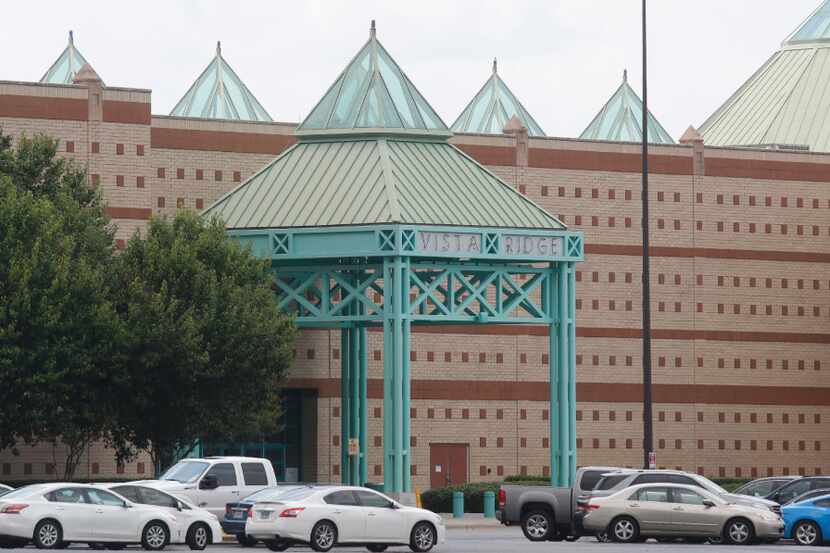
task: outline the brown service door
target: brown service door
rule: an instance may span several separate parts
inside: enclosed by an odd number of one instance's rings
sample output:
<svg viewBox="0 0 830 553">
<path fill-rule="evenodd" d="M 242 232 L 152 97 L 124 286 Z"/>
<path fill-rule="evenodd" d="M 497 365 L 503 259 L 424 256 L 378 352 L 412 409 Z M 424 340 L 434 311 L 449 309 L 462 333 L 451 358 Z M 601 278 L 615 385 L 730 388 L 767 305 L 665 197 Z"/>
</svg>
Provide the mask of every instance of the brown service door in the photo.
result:
<svg viewBox="0 0 830 553">
<path fill-rule="evenodd" d="M 430 444 L 430 488 L 439 488 L 466 484 L 468 480 L 468 444 Z"/>
</svg>

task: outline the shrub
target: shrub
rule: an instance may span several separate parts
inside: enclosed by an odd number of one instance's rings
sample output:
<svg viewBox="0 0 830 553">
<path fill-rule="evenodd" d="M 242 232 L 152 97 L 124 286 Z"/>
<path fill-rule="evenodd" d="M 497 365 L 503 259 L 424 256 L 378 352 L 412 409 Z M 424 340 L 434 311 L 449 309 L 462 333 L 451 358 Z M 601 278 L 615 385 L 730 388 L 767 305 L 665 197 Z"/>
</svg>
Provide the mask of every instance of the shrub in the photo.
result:
<svg viewBox="0 0 830 553">
<path fill-rule="evenodd" d="M 459 491 L 464 493 L 464 511 L 467 513 L 483 513 L 483 494 L 487 491 L 491 491 L 497 494 L 500 483 L 473 483 L 465 485 L 435 489 L 426 491 L 421 494 L 422 508 L 438 513 L 452 513 L 453 493 Z"/>
<path fill-rule="evenodd" d="M 514 483 L 521 482 L 525 483 L 530 482 L 539 482 L 550 483 L 550 477 L 535 475 L 511 475 L 504 478 L 504 483 Z"/>
</svg>

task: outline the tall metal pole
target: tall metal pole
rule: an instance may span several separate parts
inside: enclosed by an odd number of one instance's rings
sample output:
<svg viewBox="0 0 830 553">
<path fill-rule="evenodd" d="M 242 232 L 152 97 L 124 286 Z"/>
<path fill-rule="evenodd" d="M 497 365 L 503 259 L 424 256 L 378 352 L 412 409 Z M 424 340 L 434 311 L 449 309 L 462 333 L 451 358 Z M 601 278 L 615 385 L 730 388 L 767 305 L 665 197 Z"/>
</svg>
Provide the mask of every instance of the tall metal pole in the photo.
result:
<svg viewBox="0 0 830 553">
<path fill-rule="evenodd" d="M 647 91 L 647 55 L 646 0 L 642 0 L 642 90 L 643 98 L 642 121 L 642 188 L 641 192 L 642 200 L 642 293 L 643 329 L 643 434 L 644 468 L 649 468 L 651 454 L 653 450 L 652 399 L 651 333 L 650 292 L 649 228 L 648 160 L 648 114 Z"/>
</svg>

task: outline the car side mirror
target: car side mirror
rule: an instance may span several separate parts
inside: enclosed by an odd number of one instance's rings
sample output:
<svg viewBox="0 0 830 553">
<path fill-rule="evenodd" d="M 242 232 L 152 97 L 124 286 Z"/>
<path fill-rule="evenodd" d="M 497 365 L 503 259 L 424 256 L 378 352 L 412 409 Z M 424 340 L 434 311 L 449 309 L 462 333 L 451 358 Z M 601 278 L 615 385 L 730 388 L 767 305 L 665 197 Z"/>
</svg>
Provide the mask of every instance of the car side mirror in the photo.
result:
<svg viewBox="0 0 830 553">
<path fill-rule="evenodd" d="M 181 502 L 177 500 L 176 507 L 179 512 L 183 511 L 183 506 Z"/>
<path fill-rule="evenodd" d="M 132 508 L 132 505 L 130 503 L 126 502 L 125 501 L 122 505 L 123 508 L 128 509 Z"/>
<path fill-rule="evenodd" d="M 717 505 L 713 501 L 708 499 L 704 499 L 702 503 L 705 507 L 710 508 L 714 507 Z"/>
<path fill-rule="evenodd" d="M 212 490 L 218 488 L 219 483 L 217 477 L 213 475 L 207 475 L 203 477 L 199 484 L 199 489 L 206 490 Z"/>
</svg>

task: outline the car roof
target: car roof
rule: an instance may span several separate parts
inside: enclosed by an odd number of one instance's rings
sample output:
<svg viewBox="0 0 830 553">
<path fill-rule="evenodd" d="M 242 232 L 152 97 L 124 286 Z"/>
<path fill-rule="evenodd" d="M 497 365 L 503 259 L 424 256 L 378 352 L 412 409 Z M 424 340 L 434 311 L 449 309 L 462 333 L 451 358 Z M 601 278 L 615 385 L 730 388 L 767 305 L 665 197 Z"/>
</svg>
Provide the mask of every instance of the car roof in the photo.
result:
<svg viewBox="0 0 830 553">
<path fill-rule="evenodd" d="M 182 461 L 236 461 L 259 462 L 268 462 L 268 459 L 256 457 L 240 456 L 208 456 L 210 457 L 198 458 L 192 458 L 182 459 Z"/>
</svg>

